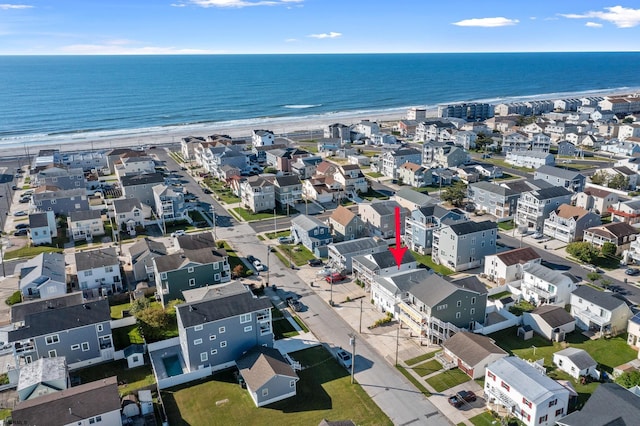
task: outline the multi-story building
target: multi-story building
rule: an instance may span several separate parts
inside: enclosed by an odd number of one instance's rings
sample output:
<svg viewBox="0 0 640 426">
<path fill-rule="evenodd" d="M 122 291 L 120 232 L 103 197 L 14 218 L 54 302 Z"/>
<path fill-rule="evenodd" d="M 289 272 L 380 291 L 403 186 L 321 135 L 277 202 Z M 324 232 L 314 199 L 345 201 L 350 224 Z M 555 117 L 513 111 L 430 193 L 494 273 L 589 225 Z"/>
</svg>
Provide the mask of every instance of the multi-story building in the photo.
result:
<svg viewBox="0 0 640 426">
<path fill-rule="evenodd" d="M 383 163 L 381 173 L 386 176 L 395 179 L 398 177 L 398 168 L 403 164 L 408 162 L 418 164 L 421 162 L 422 156 L 421 152 L 412 148 L 402 148 L 395 151 L 391 151 L 385 152 L 382 156 Z"/>
<path fill-rule="evenodd" d="M 447 145 L 436 148 L 433 157 L 433 163 L 436 167 L 451 168 L 460 166 L 467 163 L 470 158 L 469 154 L 462 148 L 456 146 Z"/>
<path fill-rule="evenodd" d="M 24 299 L 28 299 L 38 297 L 41 299 L 48 299 L 67 294 L 66 273 L 64 255 L 60 253 L 42 253 L 28 260 L 21 265 L 20 272 L 19 289 Z"/>
<path fill-rule="evenodd" d="M 534 179 L 539 179 L 547 181 L 554 186 L 558 186 L 566 188 L 575 193 L 578 193 L 584 190 L 586 178 L 583 174 L 565 169 L 548 165 L 544 165 L 535 170 L 534 175 Z"/>
<path fill-rule="evenodd" d="M 341 205 L 339 205 L 332 214 L 329 219 L 329 225 L 336 241 L 344 241 L 358 239 L 364 237 L 366 229 L 363 221 L 355 212 Z"/>
<path fill-rule="evenodd" d="M 510 189 L 490 182 L 480 181 L 469 185 L 468 190 L 469 201 L 473 202 L 476 210 L 483 211 L 496 217 L 499 221 L 512 218 L 515 213 L 517 206 L 517 201 L 520 197 L 520 193 Z"/>
<path fill-rule="evenodd" d="M 515 356 L 500 358 L 486 367 L 484 391 L 487 407 L 500 413 L 514 416 L 528 426 L 551 426 L 567 414 L 570 394 L 567 388 L 547 376 L 542 370 Z"/>
<path fill-rule="evenodd" d="M 328 252 L 329 264 L 341 271 L 349 273 L 352 271 L 352 259 L 356 256 L 378 253 L 388 251 L 388 244 L 382 240 L 369 237 L 355 239 L 336 243 L 332 243 L 328 245 Z"/>
<path fill-rule="evenodd" d="M 547 165 L 551 165 L 555 164 L 555 157 L 550 153 L 538 151 L 515 150 L 507 152 L 505 162 L 514 166 L 530 168 L 538 168 Z"/>
<path fill-rule="evenodd" d="M 493 105 L 486 103 L 463 103 L 457 104 L 443 105 L 438 107 L 438 117 L 448 117 L 461 118 L 467 120 L 484 120 L 493 116 Z"/>
<path fill-rule="evenodd" d="M 589 210 L 601 215 L 606 213 L 609 207 L 618 201 L 618 195 L 619 194 L 602 189 L 590 187 L 583 190 L 583 192 L 578 193 L 576 197 L 576 206 Z"/>
<path fill-rule="evenodd" d="M 105 235 L 104 225 L 100 211 L 96 210 L 88 210 L 82 211 L 71 212 L 67 219 L 68 227 L 68 233 L 74 241 L 83 240 L 90 241 L 95 236 Z"/>
<path fill-rule="evenodd" d="M 616 335 L 626 332 L 629 320 L 633 317 L 633 313 L 625 302 L 614 295 L 614 293 L 600 291 L 586 285 L 581 285 L 570 295 L 571 315 L 576 319 L 576 326 L 582 330 L 597 332 L 599 337 L 606 336 Z"/>
<path fill-rule="evenodd" d="M 522 280 L 520 288 L 524 299 L 536 305 L 543 304 L 551 304 L 563 306 L 569 303 L 571 292 L 577 288 L 576 283 L 577 279 L 569 274 L 551 269 L 539 263 L 531 263 L 523 264 Z"/>
<path fill-rule="evenodd" d="M 125 176 L 121 178 L 121 186 L 124 198 L 136 198 L 141 202 L 149 206 L 154 206 L 154 198 L 153 187 L 160 184 L 164 184 L 165 180 L 162 173 L 151 173 L 153 174 L 135 175 Z"/>
<path fill-rule="evenodd" d="M 252 145 L 255 147 L 267 146 L 274 145 L 275 141 L 275 136 L 273 132 L 269 130 L 253 130 L 252 135 Z"/>
<path fill-rule="evenodd" d="M 334 241 L 328 226 L 314 217 L 305 215 L 299 215 L 291 220 L 291 234 L 294 239 L 294 243 L 300 243 L 312 252 L 324 257 L 326 256 L 327 245 Z"/>
<path fill-rule="evenodd" d="M 531 146 L 531 141 L 529 137 L 526 133 L 522 132 L 514 132 L 503 135 L 502 145 L 502 153 L 508 153 L 514 151 L 528 151 Z"/>
<path fill-rule="evenodd" d="M 633 225 L 640 222 L 640 199 L 633 199 L 628 201 L 623 202 L 619 201 L 613 205 L 609 206 L 608 210 L 611 214 L 611 220 L 614 222 L 624 222 Z"/>
<path fill-rule="evenodd" d="M 58 190 L 57 188 L 48 186 L 41 186 L 36 189 L 32 197 L 31 205 L 40 212 L 52 211 L 57 215 L 63 215 L 67 216 L 74 211 L 88 210 L 89 206 L 86 188 L 80 188 L 65 190 Z"/>
<path fill-rule="evenodd" d="M 401 223 L 401 228 L 400 232 L 404 234 L 404 226 L 405 220 L 408 214 L 408 210 L 401 206 L 397 201 L 380 201 L 369 203 L 363 203 L 359 205 L 359 211 L 363 222 L 367 224 L 371 235 L 380 236 L 383 238 L 389 238 L 394 236 L 396 232 L 395 211 L 396 207 L 400 209 Z"/>
<path fill-rule="evenodd" d="M 50 167 L 42 170 L 37 173 L 35 181 L 36 186 L 48 185 L 57 187 L 63 190 L 85 188 L 86 186 L 86 181 L 83 169 L 81 168 L 70 168 Z"/>
<path fill-rule="evenodd" d="M 78 284 L 83 293 L 94 296 L 111 294 L 122 290 L 122 280 L 119 261 L 115 246 L 101 249 L 84 251 L 75 253 L 75 262 L 77 273 Z"/>
<path fill-rule="evenodd" d="M 263 211 L 273 211 L 276 205 L 275 196 L 275 188 L 273 184 L 261 177 L 257 176 L 253 176 L 243 181 L 240 185 L 240 195 L 242 207 L 250 210 L 255 213 Z"/>
<path fill-rule="evenodd" d="M 280 206 L 292 206 L 302 200 L 302 183 L 297 175 L 287 175 L 285 176 L 276 176 L 273 181 L 276 201 Z"/>
<path fill-rule="evenodd" d="M 340 166 L 339 166 L 333 176 L 334 180 L 341 185 L 341 189 L 345 192 L 350 193 L 354 193 L 367 192 L 369 185 L 359 165 L 355 164 L 345 164 Z"/>
<path fill-rule="evenodd" d="M 412 187 L 420 188 L 432 184 L 432 175 L 430 170 L 418 164 L 407 162 L 400 166 L 397 172 L 398 174 L 398 180 L 401 180 L 402 184 L 411 186 Z"/>
<path fill-rule="evenodd" d="M 490 255 L 485 258 L 484 274 L 490 281 L 495 282 L 499 285 L 504 285 L 512 282 L 521 280 L 523 277 L 523 268 L 528 262 L 541 264 L 541 257 L 532 247 L 524 247 L 498 253 L 494 255 Z"/>
<path fill-rule="evenodd" d="M 523 193 L 518 201 L 515 219 L 516 226 L 529 228 L 541 233 L 544 226 L 544 220 L 549 217 L 549 214 L 563 204 L 571 204 L 572 192 L 563 187 L 549 187 L 551 188 L 538 189 Z"/>
<path fill-rule="evenodd" d="M 474 268 L 482 265 L 486 255 L 496 254 L 497 223 L 488 220 L 481 222 L 466 221 L 449 225 L 443 225 L 440 229 L 433 232 L 432 259 L 436 262 L 456 271 L 461 271 Z"/>
<path fill-rule="evenodd" d="M 467 221 L 468 219 L 465 213 L 458 209 L 449 210 L 439 205 L 428 205 L 413 209 L 410 215 L 406 219 L 405 223 L 404 242 L 411 250 L 416 251 L 422 254 L 430 254 L 432 250 L 433 232 L 438 229 L 444 224 L 450 225 L 459 222 Z"/>
<path fill-rule="evenodd" d="M 183 191 L 174 190 L 173 187 L 162 185 L 157 185 L 153 187 L 154 204 L 156 216 L 164 222 L 168 222 L 185 219 L 187 217 L 187 213 Z"/>
<path fill-rule="evenodd" d="M 585 229 L 602 224 L 600 215 L 590 212 L 580 207 L 573 206 L 568 204 L 562 204 L 555 210 L 550 212 L 549 216 L 544 222 L 543 234 L 560 241 L 567 243 L 582 240 Z"/>
<path fill-rule="evenodd" d="M 629 249 L 632 243 L 636 240 L 637 236 L 640 232 L 638 229 L 624 222 L 614 222 L 589 228 L 584 230 L 583 235 L 583 240 L 590 243 L 601 250 L 605 242 L 613 243 L 616 247 L 616 251 L 615 255 L 620 255 L 625 251 Z"/>
</svg>

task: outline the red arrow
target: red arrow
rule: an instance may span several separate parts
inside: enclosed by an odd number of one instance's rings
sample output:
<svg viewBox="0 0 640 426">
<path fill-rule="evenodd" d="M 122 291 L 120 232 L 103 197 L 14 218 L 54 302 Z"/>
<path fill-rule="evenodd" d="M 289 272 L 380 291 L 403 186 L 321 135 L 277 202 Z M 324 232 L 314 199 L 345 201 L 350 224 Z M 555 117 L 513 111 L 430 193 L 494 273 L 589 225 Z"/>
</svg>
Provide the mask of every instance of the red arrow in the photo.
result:
<svg viewBox="0 0 640 426">
<path fill-rule="evenodd" d="M 390 247 L 389 249 L 393 255 L 399 270 L 402 262 L 403 257 L 406 252 L 408 248 L 406 246 L 404 247 L 401 246 L 401 218 L 400 207 L 395 207 L 395 217 L 396 239 L 396 248 Z"/>
</svg>

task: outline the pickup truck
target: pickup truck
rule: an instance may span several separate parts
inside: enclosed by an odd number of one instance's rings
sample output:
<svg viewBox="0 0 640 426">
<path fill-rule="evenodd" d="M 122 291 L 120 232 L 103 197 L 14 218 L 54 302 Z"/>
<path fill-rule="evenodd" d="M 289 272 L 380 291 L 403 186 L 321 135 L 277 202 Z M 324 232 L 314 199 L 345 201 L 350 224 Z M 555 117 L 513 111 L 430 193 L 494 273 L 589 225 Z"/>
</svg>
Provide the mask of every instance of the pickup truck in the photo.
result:
<svg viewBox="0 0 640 426">
<path fill-rule="evenodd" d="M 460 408 L 467 403 L 476 401 L 476 397 L 475 392 L 462 390 L 448 398 L 448 402 L 453 406 L 457 408 Z"/>
</svg>

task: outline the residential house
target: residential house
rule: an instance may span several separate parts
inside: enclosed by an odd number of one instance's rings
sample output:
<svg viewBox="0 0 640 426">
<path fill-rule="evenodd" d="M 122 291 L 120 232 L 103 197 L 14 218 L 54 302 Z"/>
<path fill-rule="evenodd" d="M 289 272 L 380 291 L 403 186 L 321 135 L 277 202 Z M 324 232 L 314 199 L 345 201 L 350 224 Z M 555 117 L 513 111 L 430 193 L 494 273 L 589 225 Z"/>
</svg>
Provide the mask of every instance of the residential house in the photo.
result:
<svg viewBox="0 0 640 426">
<path fill-rule="evenodd" d="M 296 384 L 299 378 L 291 366 L 285 359 L 278 350 L 268 347 L 256 346 L 241 357 L 236 361 L 239 372 L 246 384 L 247 389 L 257 408 L 270 404 L 292 397 L 296 395 Z"/>
<path fill-rule="evenodd" d="M 283 149 L 288 146 L 284 144 L 272 144 L 274 145 L 254 146 L 251 149 L 252 156 L 253 154 L 258 164 L 262 165 L 266 164 L 267 160 L 267 152 L 276 149 Z"/>
<path fill-rule="evenodd" d="M 153 259 L 157 257 L 163 256 L 168 254 L 166 246 L 161 242 L 152 240 L 146 237 L 136 241 L 136 242 L 129 247 L 129 251 L 128 262 L 131 266 L 133 271 L 134 277 L 136 281 L 147 281 L 153 283 L 155 282 L 154 266 Z"/>
<path fill-rule="evenodd" d="M 548 153 L 550 151 L 551 141 L 550 136 L 544 133 L 537 133 L 532 136 L 531 141 L 531 151 L 538 152 L 544 152 Z"/>
<path fill-rule="evenodd" d="M 560 241 L 567 243 L 583 240 L 584 230 L 601 224 L 601 219 L 600 215 L 588 211 L 580 207 L 573 206 L 568 204 L 561 204 L 555 211 L 551 211 L 548 218 L 544 220 L 543 234 Z"/>
<path fill-rule="evenodd" d="M 510 219 L 514 216 L 517 206 L 517 202 L 520 196 L 519 192 L 501 186 L 490 182 L 481 181 L 469 185 L 468 190 L 468 200 L 474 204 L 476 211 L 483 211 L 496 217 L 498 221 Z"/>
<path fill-rule="evenodd" d="M 75 262 L 77 273 L 77 277 L 79 288 L 88 295 L 98 296 L 97 291 L 101 290 L 100 295 L 105 296 L 122 290 L 122 280 L 119 261 L 115 246 L 101 249 L 84 251 L 75 253 Z"/>
<path fill-rule="evenodd" d="M 52 166 L 39 171 L 36 175 L 33 183 L 37 186 L 54 186 L 62 190 L 85 188 L 86 186 L 86 181 L 83 169 L 81 168 L 63 168 Z"/>
<path fill-rule="evenodd" d="M 627 342 L 630 346 L 636 350 L 640 349 L 640 311 L 630 318 L 627 327 Z M 638 357 L 640 359 L 640 351 Z"/>
<path fill-rule="evenodd" d="M 136 227 L 145 225 L 146 219 L 151 217 L 151 207 L 143 204 L 136 198 L 127 198 L 123 199 L 115 200 L 113 204 L 114 208 L 114 219 L 117 226 L 118 230 L 123 230 L 123 224 L 127 232 L 135 231 Z"/>
<path fill-rule="evenodd" d="M 611 212 L 611 218 L 612 222 L 624 222 L 632 225 L 640 223 L 640 199 L 632 199 L 625 202 L 619 201 L 608 208 L 608 211 Z"/>
<path fill-rule="evenodd" d="M 624 222 L 614 222 L 589 228 L 584 230 L 583 235 L 583 240 L 590 243 L 601 250 L 605 242 L 610 242 L 616 246 L 616 250 L 615 255 L 618 256 L 630 248 L 632 242 L 636 240 L 637 236 L 640 231 L 636 228 Z"/>
<path fill-rule="evenodd" d="M 113 348 L 110 322 L 111 318 L 108 300 L 100 300 L 62 307 L 53 306 L 41 311 L 32 313 L 26 315 L 23 326 L 14 324 L 11 330 L 7 331 L 6 341 L 13 344 L 13 348 L 16 365 L 20 366 L 45 357 L 65 357 L 69 368 L 71 370 L 106 361 L 113 360 Z"/>
<path fill-rule="evenodd" d="M 413 138 L 416 132 L 418 121 L 414 120 L 404 119 L 406 120 L 399 120 L 394 128 L 399 132 L 400 136 L 407 138 Z"/>
<path fill-rule="evenodd" d="M 467 221 L 456 223 L 450 225 L 444 224 L 440 229 L 433 232 L 432 258 L 435 263 L 444 265 L 448 268 L 457 271 L 463 271 L 483 265 L 485 256 L 496 253 L 497 223 L 488 220 L 480 222 Z"/>
<path fill-rule="evenodd" d="M 430 185 L 432 184 L 432 175 L 431 170 L 426 168 L 423 166 L 413 163 L 407 162 L 400 166 L 398 170 L 398 180 L 402 182 L 403 184 L 418 188 Z"/>
<path fill-rule="evenodd" d="M 584 190 L 586 177 L 581 173 L 547 165 L 543 165 L 535 170 L 534 175 L 534 179 L 539 179 L 544 180 L 555 186 L 560 186 L 566 188 L 575 193 L 578 193 Z"/>
<path fill-rule="evenodd" d="M 475 166 L 471 166 L 467 167 L 460 167 L 455 170 L 460 180 L 468 184 L 474 183 L 479 181 L 480 177 L 480 173 Z"/>
<path fill-rule="evenodd" d="M 452 145 L 442 142 L 428 141 L 423 144 L 422 151 L 422 163 L 425 167 L 429 168 L 435 165 L 435 158 L 437 154 L 439 148 L 446 146 L 450 146 Z"/>
<path fill-rule="evenodd" d="M 97 210 L 88 210 L 84 211 L 79 211 L 71 212 L 67 219 L 68 229 L 69 236 L 75 241 L 81 240 L 92 241 L 94 236 L 100 236 L 105 235 L 104 224 L 103 224 L 101 212 Z"/>
<path fill-rule="evenodd" d="M 399 305 L 406 296 L 411 287 L 421 282 L 434 273 L 433 271 L 425 269 L 420 268 L 416 269 L 405 269 L 401 271 L 397 271 L 378 276 L 373 276 L 370 283 L 371 300 L 374 305 L 383 312 L 385 312 L 396 318 L 400 318 Z M 417 337 L 422 338 L 420 330 L 416 330 Z M 414 319 L 420 324 L 422 317 Z M 413 332 L 410 336 L 413 337 Z"/>
<path fill-rule="evenodd" d="M 65 358 L 61 357 L 52 357 L 48 358 L 41 358 L 29 364 L 24 365 L 19 371 L 17 390 L 19 401 L 23 401 L 35 399 L 52 393 L 61 391 L 70 387 L 70 380 L 66 364 Z"/>
<path fill-rule="evenodd" d="M 291 165 L 295 163 L 298 159 L 312 156 L 309 152 L 298 148 L 287 147 L 282 149 L 271 149 L 266 152 L 266 162 L 277 170 L 286 173 L 291 173 Z"/>
<path fill-rule="evenodd" d="M 273 335 L 271 309 L 273 306 L 269 298 L 264 297 L 258 298 L 253 295 L 250 290 L 238 282 L 233 282 L 216 289 L 199 289 L 194 293 L 200 297 L 194 300 L 187 294 L 195 291 L 188 291 L 186 296 L 187 302 L 176 306 L 176 313 L 181 353 L 188 371 L 195 371 L 209 365 L 214 371 L 234 365 L 244 353 L 257 346 L 273 347 Z"/>
<path fill-rule="evenodd" d="M 422 192 L 416 191 L 410 188 L 401 188 L 395 192 L 393 199 L 402 207 L 412 211 L 420 207 L 437 204 L 437 200 Z"/>
<path fill-rule="evenodd" d="M 43 299 L 42 298 L 25 301 L 15 304 L 10 307 L 10 322 L 15 327 L 24 326 L 26 316 L 38 312 L 46 311 L 46 310 L 81 304 L 85 301 L 81 292 L 75 291 L 77 292 L 67 293 L 59 296 Z"/>
<path fill-rule="evenodd" d="M 627 142 L 619 140 L 612 140 L 607 143 L 600 146 L 600 150 L 604 152 L 610 153 L 613 155 L 618 155 L 630 157 L 634 157 L 640 154 L 640 145 L 632 142 Z"/>
<path fill-rule="evenodd" d="M 450 225 L 459 222 L 467 221 L 468 217 L 465 213 L 458 209 L 449 210 L 439 205 L 430 204 L 425 206 L 411 209 L 411 215 L 406 218 L 405 225 L 404 242 L 411 250 L 416 251 L 422 254 L 430 254 L 432 250 L 433 232 L 438 229 L 444 224 Z"/>
<path fill-rule="evenodd" d="M 476 147 L 477 134 L 472 131 L 459 131 L 454 134 L 452 139 L 455 145 L 461 147 L 466 150 L 469 150 Z"/>
<path fill-rule="evenodd" d="M 625 186 L 619 189 L 626 190 L 630 190 L 635 191 L 638 185 L 638 179 L 640 175 L 635 171 L 625 166 L 620 167 L 615 167 L 607 169 L 601 169 L 605 174 L 607 178 L 607 183 L 610 183 L 613 178 L 618 177 L 622 177 Z"/>
<path fill-rule="evenodd" d="M 65 262 L 64 255 L 60 253 L 41 253 L 20 265 L 20 272 L 19 289 L 24 299 L 35 297 L 42 299 L 48 299 L 60 296 L 67 293 Z"/>
<path fill-rule="evenodd" d="M 120 161 L 115 164 L 114 171 L 118 179 L 120 179 L 125 176 L 154 173 L 155 171 L 155 161 L 150 156 L 133 156 L 129 157 L 121 157 Z"/>
<path fill-rule="evenodd" d="M 638 396 L 621 386 L 615 383 L 602 383 L 597 386 L 591 397 L 587 400 L 579 411 L 575 411 L 557 421 L 558 426 L 610 425 L 631 425 L 637 422 L 640 415 L 640 408 Z"/>
<path fill-rule="evenodd" d="M 329 218 L 329 226 L 332 232 L 335 241 L 344 241 L 358 239 L 364 237 L 366 229 L 364 223 L 357 213 L 346 207 L 339 205 Z"/>
<path fill-rule="evenodd" d="M 503 135 L 502 145 L 502 153 L 509 153 L 515 151 L 526 151 L 530 150 L 531 146 L 531 141 L 528 134 L 518 131 L 510 133 Z"/>
<path fill-rule="evenodd" d="M 273 132 L 269 130 L 252 130 L 252 144 L 254 147 L 269 146 L 274 145 L 275 141 L 275 136 Z"/>
<path fill-rule="evenodd" d="M 515 219 L 515 223 L 521 227 L 533 228 L 536 232 L 542 232 L 544 225 L 544 220 L 549 217 L 550 213 L 558 208 L 561 204 L 571 204 L 572 194 L 568 189 L 561 187 L 550 187 L 522 193 L 518 201 Z"/>
<path fill-rule="evenodd" d="M 531 247 L 524 247 L 506 251 L 491 255 L 486 256 L 485 260 L 484 273 L 487 279 L 498 284 L 499 286 L 518 281 L 523 279 L 523 273 L 524 265 L 531 263 L 535 263 L 540 264 L 542 259 L 540 255 Z"/>
<path fill-rule="evenodd" d="M 299 158 L 294 162 L 290 166 L 292 174 L 297 175 L 301 180 L 310 178 L 315 174 L 317 165 L 323 161 L 321 156 L 310 156 L 309 157 Z"/>
<path fill-rule="evenodd" d="M 240 185 L 240 190 L 241 206 L 246 209 L 250 210 L 254 213 L 265 211 L 273 211 L 276 205 L 275 200 L 275 188 L 273 184 L 261 177 L 257 176 L 246 178 Z"/>
<path fill-rule="evenodd" d="M 32 197 L 32 204 L 39 212 L 52 211 L 57 215 L 61 215 L 68 216 L 72 211 L 89 210 L 89 205 L 85 188 L 81 188 L 65 190 L 57 190 L 51 187 L 47 186 L 36 188 Z"/>
<path fill-rule="evenodd" d="M 354 280 L 359 280 L 363 285 L 366 291 L 371 290 L 371 286 L 377 277 L 381 277 L 393 275 L 405 271 L 415 270 L 419 267 L 415 257 L 407 250 L 401 260 L 400 265 L 397 264 L 395 258 L 388 249 L 384 251 L 361 255 L 352 257 L 352 268 Z"/>
<path fill-rule="evenodd" d="M 434 141 L 447 141 L 451 139 L 455 126 L 451 121 L 437 120 L 429 120 L 418 123 L 416 129 L 415 140 L 425 142 Z"/>
<path fill-rule="evenodd" d="M 523 324 L 532 328 L 537 333 L 551 341 L 564 341 L 566 334 L 573 332 L 575 330 L 576 320 L 565 310 L 563 306 L 551 305 L 542 305 L 529 312 L 523 312 Z"/>
<path fill-rule="evenodd" d="M 419 164 L 422 158 L 422 153 L 416 149 L 410 148 L 402 148 L 397 150 L 384 152 L 382 155 L 382 168 L 381 173 L 386 176 L 394 179 L 398 179 L 398 170 L 400 166 L 408 162 L 410 163 Z"/>
<path fill-rule="evenodd" d="M 456 146 L 444 145 L 436 149 L 433 156 L 433 162 L 436 167 L 448 168 L 452 168 L 460 166 L 469 162 L 470 158 L 469 154 L 462 148 Z"/>
<path fill-rule="evenodd" d="M 337 269 L 347 273 L 352 273 L 352 259 L 356 256 L 378 253 L 388 251 L 388 244 L 384 241 L 379 239 L 368 237 L 361 238 L 339 242 L 335 242 L 328 245 L 328 263 Z"/>
<path fill-rule="evenodd" d="M 565 372 L 575 379 L 577 380 L 581 377 L 590 377 L 599 381 L 600 375 L 597 369 L 598 363 L 585 350 L 571 347 L 553 353 L 553 364 L 557 366 L 560 370 Z"/>
<path fill-rule="evenodd" d="M 522 281 L 520 287 L 522 298 L 535 305 L 546 304 L 551 304 L 564 306 L 570 302 L 571 292 L 577 288 L 576 283 L 578 280 L 569 273 L 551 269 L 539 263 L 528 263 L 523 266 Z"/>
<path fill-rule="evenodd" d="M 44 425 L 57 426 L 100 424 L 111 426 L 122 426 L 121 403 L 119 394 L 117 376 L 83 384 L 17 403 L 11 414 L 14 425 Z"/>
<path fill-rule="evenodd" d="M 383 238 L 390 238 L 395 236 L 396 231 L 395 210 L 399 208 L 401 228 L 399 232 L 404 233 L 404 224 L 408 213 L 407 209 L 403 208 L 398 202 L 390 200 L 388 201 L 376 201 L 369 203 L 363 203 L 359 204 L 359 212 L 363 222 L 367 224 L 370 235 L 379 236 Z"/>
<path fill-rule="evenodd" d="M 634 123 L 630 124 L 622 124 L 619 126 L 618 137 L 622 141 L 632 138 L 640 138 L 640 123 Z"/>
<path fill-rule="evenodd" d="M 338 183 L 343 191 L 349 194 L 366 193 L 368 190 L 369 185 L 359 165 L 355 164 L 344 164 L 339 166 L 333 176 L 334 181 Z"/>
<path fill-rule="evenodd" d="M 481 179 L 484 178 L 490 180 L 503 177 L 503 172 L 500 167 L 489 164 L 481 163 L 483 164 L 476 164 L 472 166 L 477 170 Z"/>
<path fill-rule="evenodd" d="M 320 257 L 326 257 L 327 251 L 327 245 L 333 242 L 333 238 L 330 231 L 329 227 L 314 217 L 306 215 L 299 215 L 291 220 L 291 235 L 293 236 L 295 245 L 300 243 L 312 252 L 320 254 Z"/>
<path fill-rule="evenodd" d="M 350 142 L 351 138 L 351 127 L 340 123 L 334 123 L 327 126 L 324 130 L 324 138 L 339 138 L 343 143 Z"/>
<path fill-rule="evenodd" d="M 333 179 L 330 177 L 317 177 L 308 179 L 302 181 L 302 191 L 303 197 L 307 200 L 313 200 L 321 204 L 332 202 L 337 199 L 337 191 L 327 186 L 326 182 Z"/>
<path fill-rule="evenodd" d="M 448 339 L 443 343 L 444 355 L 451 360 L 459 369 L 465 373 L 472 379 L 479 379 L 484 377 L 486 367 L 495 361 L 509 355 L 503 349 L 496 345 L 494 340 L 488 337 L 482 335 L 464 331 L 460 331 Z"/>
<path fill-rule="evenodd" d="M 136 150 L 129 148 L 118 148 L 111 150 L 106 153 L 107 166 L 109 170 L 109 174 L 115 173 L 115 165 L 120 162 L 121 157 L 126 156 L 145 156 L 146 154 L 145 152 Z"/>
<path fill-rule="evenodd" d="M 248 165 L 248 159 L 244 152 L 239 151 L 236 149 L 230 148 L 225 146 L 223 149 L 218 152 L 212 152 L 210 149 L 211 155 L 208 159 L 208 170 L 221 180 L 225 174 L 223 168 L 234 168 L 242 171 L 246 169 Z"/>
<path fill-rule="evenodd" d="M 125 176 L 121 178 L 120 183 L 125 198 L 136 198 L 142 203 L 150 206 L 154 206 L 154 198 L 153 187 L 160 184 L 164 184 L 165 180 L 162 173 L 152 173 L 149 174 Z"/>
<path fill-rule="evenodd" d="M 57 227 L 54 212 L 51 210 L 40 213 L 33 213 L 29 215 L 29 226 L 28 233 L 32 243 L 35 246 L 44 244 L 48 245 L 52 244 L 52 238 L 57 236 Z"/>
<path fill-rule="evenodd" d="M 368 120 L 363 120 L 353 126 L 353 131 L 360 134 L 365 138 L 371 138 L 372 136 L 380 133 L 380 127 L 376 122 L 372 122 Z"/>
<path fill-rule="evenodd" d="M 297 175 L 288 175 L 284 176 L 276 176 L 273 180 L 276 203 L 283 207 L 286 206 L 292 206 L 302 200 L 302 183 Z"/>
<path fill-rule="evenodd" d="M 555 165 L 555 158 L 553 154 L 537 151 L 517 151 L 508 151 L 506 157 L 505 162 L 514 166 L 536 169 L 545 165 Z"/>
<path fill-rule="evenodd" d="M 527 426 L 551 426 L 568 413 L 570 392 L 566 387 L 549 377 L 543 372 L 526 361 L 515 356 L 509 356 L 498 360 L 486 367 L 484 391 L 487 407 L 497 411 L 500 415 L 505 414 L 515 417 Z"/>
<path fill-rule="evenodd" d="M 633 313 L 623 299 L 611 292 L 605 292 L 594 289 L 586 285 L 581 285 L 571 295 L 570 301 L 571 305 L 571 315 L 575 318 L 577 327 L 583 330 L 594 332 L 600 337 L 605 336 L 617 335 L 626 332 L 629 320 L 633 317 Z"/>
<path fill-rule="evenodd" d="M 440 187 L 450 185 L 455 181 L 459 180 L 454 171 L 448 169 L 442 168 L 438 168 L 436 169 L 431 169 L 433 182 L 434 184 L 438 184 Z"/>
<path fill-rule="evenodd" d="M 557 143 L 558 149 L 558 157 L 574 157 L 578 155 L 580 151 L 579 151 L 573 143 L 566 141 L 560 141 Z"/>
<path fill-rule="evenodd" d="M 224 249 L 218 248 L 213 237 L 209 232 L 199 234 L 176 237 L 179 249 L 176 253 L 153 257 L 154 273 L 156 286 L 163 306 L 172 300 L 184 299 L 183 291 L 191 289 L 212 286 L 229 282 L 231 278 L 230 267 L 228 261 L 228 255 Z"/>
<path fill-rule="evenodd" d="M 493 106 L 487 103 L 463 103 L 459 104 L 442 105 L 438 107 L 438 117 L 452 117 L 461 118 L 465 120 L 482 120 L 493 116 Z"/>
<path fill-rule="evenodd" d="M 175 190 L 173 187 L 164 185 L 157 185 L 153 187 L 154 204 L 156 216 L 164 222 L 170 221 L 182 220 L 188 218 L 187 204 L 185 203 L 184 192 Z"/>
<path fill-rule="evenodd" d="M 590 210 L 601 215 L 606 214 L 609 207 L 618 202 L 618 195 L 617 193 L 598 188 L 588 187 L 581 192 L 577 194 L 575 206 Z"/>
<path fill-rule="evenodd" d="M 181 152 L 182 156 L 185 161 L 192 161 L 196 159 L 195 152 L 197 146 L 205 141 L 204 137 L 189 136 L 181 139 Z"/>
</svg>

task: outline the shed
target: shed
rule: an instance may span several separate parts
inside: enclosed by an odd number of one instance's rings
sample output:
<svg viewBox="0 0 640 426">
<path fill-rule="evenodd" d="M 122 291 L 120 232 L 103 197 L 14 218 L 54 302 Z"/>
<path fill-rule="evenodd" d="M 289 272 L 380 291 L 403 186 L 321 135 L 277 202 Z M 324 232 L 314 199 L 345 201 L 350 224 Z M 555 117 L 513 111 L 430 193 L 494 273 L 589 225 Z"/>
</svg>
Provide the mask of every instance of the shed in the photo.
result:
<svg viewBox="0 0 640 426">
<path fill-rule="evenodd" d="M 129 418 L 141 415 L 140 414 L 140 409 L 137 402 L 137 398 L 134 394 L 130 394 L 122 397 L 121 401 L 122 409 L 122 414 Z"/>
<path fill-rule="evenodd" d="M 553 362 L 560 370 L 564 371 L 576 379 L 582 376 L 590 376 L 597 380 L 599 379 L 600 375 L 597 369 L 597 363 L 586 351 L 577 348 L 569 347 L 553 354 Z"/>
<path fill-rule="evenodd" d="M 124 349 L 124 356 L 127 361 L 128 368 L 133 368 L 141 366 L 145 364 L 144 360 L 145 346 L 141 344 L 133 344 Z"/>
<path fill-rule="evenodd" d="M 138 393 L 138 398 L 140 405 L 142 415 L 153 414 L 154 410 L 153 409 L 153 405 L 152 394 L 150 390 L 139 390 Z"/>
</svg>

